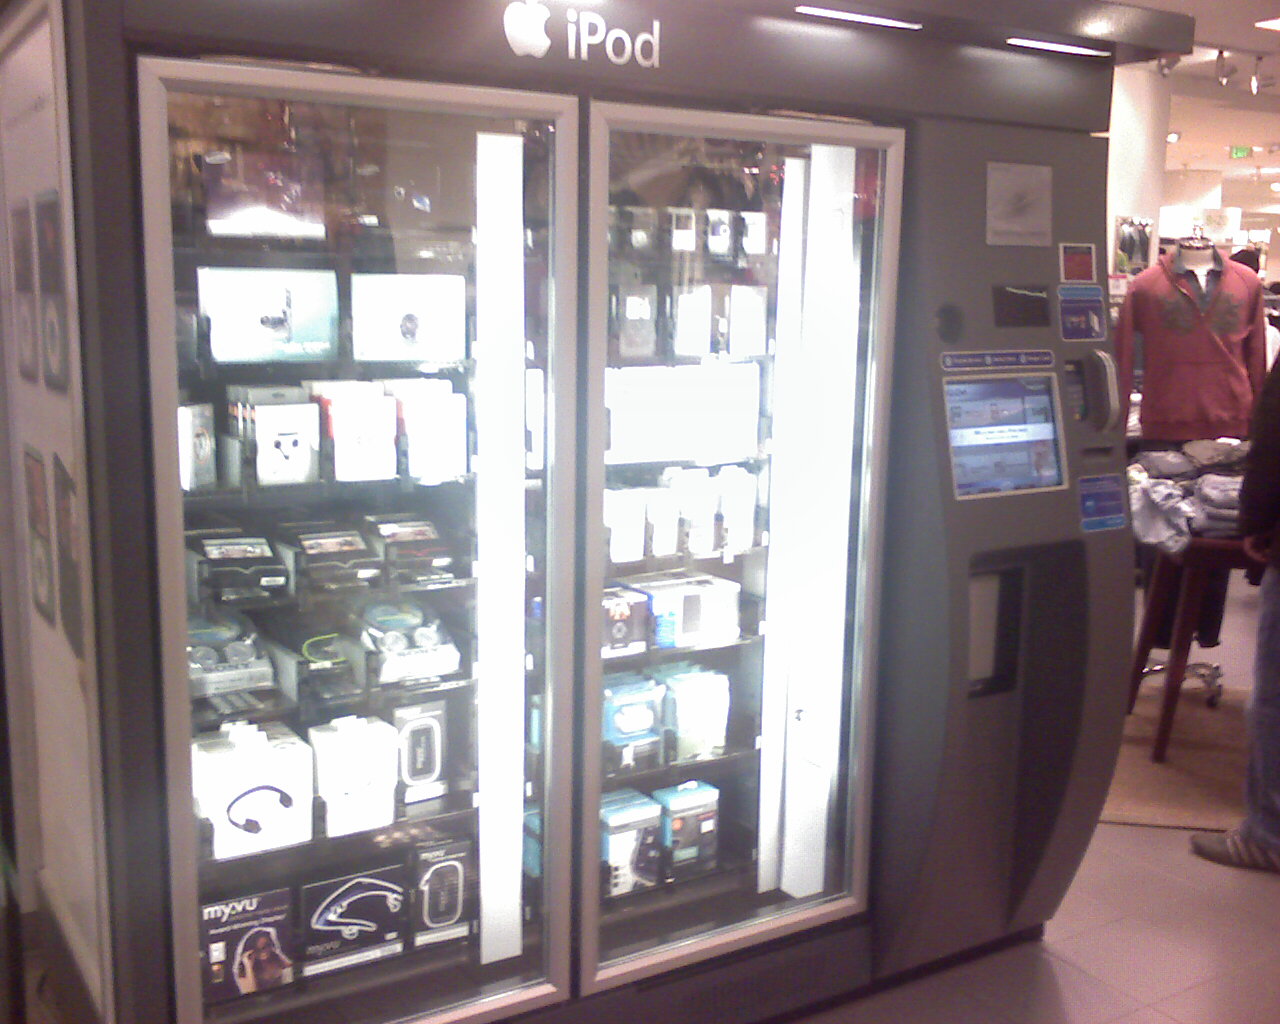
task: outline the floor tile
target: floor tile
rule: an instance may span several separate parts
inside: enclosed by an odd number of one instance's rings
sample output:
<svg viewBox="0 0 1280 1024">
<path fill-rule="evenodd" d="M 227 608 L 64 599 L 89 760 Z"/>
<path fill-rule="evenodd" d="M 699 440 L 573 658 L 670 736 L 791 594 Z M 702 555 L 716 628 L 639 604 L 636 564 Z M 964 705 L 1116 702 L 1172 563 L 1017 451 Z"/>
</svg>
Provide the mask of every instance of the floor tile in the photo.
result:
<svg viewBox="0 0 1280 1024">
<path fill-rule="evenodd" d="M 1195 986 L 1157 1004 L 1155 1008 L 1182 1024 L 1273 1024 L 1280 1019 L 1280 956 L 1273 955 L 1253 965 L 1227 972 Z"/>
<path fill-rule="evenodd" d="M 956 990 L 983 1004 L 1002 1017 L 1017 1024 L 1105 1024 L 1140 1008 L 1140 1003 L 1075 966 L 1054 956 L 1042 945 L 1030 942 L 948 971 L 943 976 Z"/>
<path fill-rule="evenodd" d="M 1133 1014 L 1119 1018 L 1110 1024 L 1184 1024 L 1151 1007 L 1144 1007 Z"/>
<path fill-rule="evenodd" d="M 964 993 L 958 991 L 946 981 L 947 974 L 939 974 L 821 1013 L 796 1024 L 947 1024 L 1020 1024 L 994 1013 L 990 1007 Z"/>
</svg>

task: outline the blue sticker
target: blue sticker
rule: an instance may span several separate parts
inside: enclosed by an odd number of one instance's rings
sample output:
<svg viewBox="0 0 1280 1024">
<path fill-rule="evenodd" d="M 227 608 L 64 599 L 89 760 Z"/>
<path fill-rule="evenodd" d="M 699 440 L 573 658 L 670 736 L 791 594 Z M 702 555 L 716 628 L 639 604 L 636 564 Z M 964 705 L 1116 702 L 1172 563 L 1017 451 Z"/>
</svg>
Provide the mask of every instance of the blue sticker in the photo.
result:
<svg viewBox="0 0 1280 1024">
<path fill-rule="evenodd" d="M 1106 305 L 1101 285 L 1060 285 L 1058 291 L 1061 338 L 1065 341 L 1076 341 L 1095 342 L 1105 340 L 1107 319 Z"/>
<path fill-rule="evenodd" d="M 1050 350 L 1002 350 L 998 351 L 968 351 L 942 353 L 941 364 L 943 370 L 949 372 L 973 370 L 985 370 L 1039 368 L 1053 367 L 1055 363 L 1054 353 Z"/>
<path fill-rule="evenodd" d="M 1117 474 L 1086 477 L 1078 479 L 1082 529 L 1086 532 L 1127 528 L 1128 493 L 1124 478 Z"/>
</svg>

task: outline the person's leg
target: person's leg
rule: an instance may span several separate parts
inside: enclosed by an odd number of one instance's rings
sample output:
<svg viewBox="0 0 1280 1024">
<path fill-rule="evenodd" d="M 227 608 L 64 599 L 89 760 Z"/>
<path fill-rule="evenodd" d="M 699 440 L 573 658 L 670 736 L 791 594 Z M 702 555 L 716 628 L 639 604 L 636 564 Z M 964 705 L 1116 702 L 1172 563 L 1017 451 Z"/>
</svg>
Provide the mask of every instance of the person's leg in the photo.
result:
<svg viewBox="0 0 1280 1024">
<path fill-rule="evenodd" d="M 1250 749 L 1246 783 L 1246 817 L 1241 826 L 1225 833 L 1199 833 L 1192 836 L 1192 847 L 1195 853 L 1210 860 L 1228 865 L 1280 872 L 1280 572 L 1269 566 L 1261 583 L 1260 605 L 1254 663 L 1254 685 L 1248 712 Z"/>
</svg>

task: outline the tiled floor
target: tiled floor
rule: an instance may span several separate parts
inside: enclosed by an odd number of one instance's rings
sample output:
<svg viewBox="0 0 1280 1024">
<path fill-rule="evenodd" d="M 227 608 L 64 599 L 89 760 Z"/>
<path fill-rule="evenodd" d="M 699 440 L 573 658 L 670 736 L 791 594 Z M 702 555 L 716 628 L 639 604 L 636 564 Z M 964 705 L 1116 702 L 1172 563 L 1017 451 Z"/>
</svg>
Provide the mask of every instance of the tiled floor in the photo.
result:
<svg viewBox="0 0 1280 1024">
<path fill-rule="evenodd" d="M 1044 942 L 1024 944 L 811 1018 L 806 1024 L 1276 1024 L 1280 1016 L 1280 876 L 1225 869 L 1191 856 L 1186 832 L 1102 824 L 1059 914 L 1047 925 Z"/>
<path fill-rule="evenodd" d="M 1186 831 L 1101 824 L 1059 913 L 1047 925 L 1043 942 L 1025 944 L 810 1018 L 803 1024 L 1278 1024 L 1280 1020 L 1280 875 L 1226 869 L 1200 860 L 1189 853 Z M 1258 592 L 1234 572 L 1220 647 L 1192 651 L 1192 659 L 1220 663 L 1226 686 L 1248 688 Z"/>
</svg>

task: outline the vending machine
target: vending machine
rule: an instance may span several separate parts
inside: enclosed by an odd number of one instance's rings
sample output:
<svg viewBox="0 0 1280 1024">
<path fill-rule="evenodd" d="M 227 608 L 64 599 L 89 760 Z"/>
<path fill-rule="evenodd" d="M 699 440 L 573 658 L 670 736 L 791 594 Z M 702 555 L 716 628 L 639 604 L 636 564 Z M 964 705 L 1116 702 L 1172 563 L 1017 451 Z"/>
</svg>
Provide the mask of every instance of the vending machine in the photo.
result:
<svg viewBox="0 0 1280 1024">
<path fill-rule="evenodd" d="M 1105 122 L 1112 63 L 1189 45 L 1189 20 L 1145 13 L 1082 29 L 1083 3 L 1066 12 L 1002 11 L 1006 26 L 946 14 L 943 3 L 808 8 L 759 0 L 366 4 L 112 1 L 23 6 L 0 38 L 0 73 L 40 84 L 46 102 L 11 105 L 0 127 L 7 219 L 6 330 L 66 356 L 8 385 L 6 472 L 23 480 L 21 570 L 0 577 L 24 640 L 10 689 L 27 696 L 36 794 L 17 824 L 33 852 L 29 899 L 76 1018 L 124 1024 L 280 1022 L 766 1020 L 961 953 L 1034 936 L 1056 908 L 1087 844 L 1119 741 L 1128 621 L 1122 430 L 1101 296 L 1104 144 L 1087 135 Z M 54 635 L 78 640 L 79 687 L 33 689 L 31 668 Z M 71 424 L 65 439 L 13 425 L 52 393 Z M 24 170 L 23 117 L 38 110 L 54 144 L 39 171 Z M 1027 51 L 1004 40 L 1033 33 L 1092 54 Z M 68 806 L 82 844 L 57 846 Z M 55 322 L 31 328 L 20 313 L 32 302 Z"/>
</svg>

